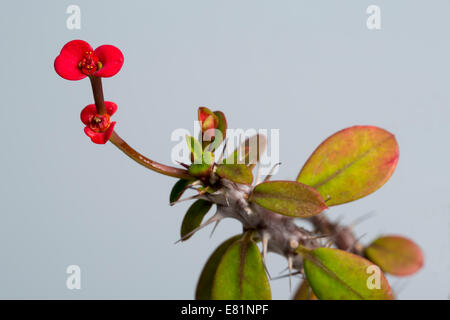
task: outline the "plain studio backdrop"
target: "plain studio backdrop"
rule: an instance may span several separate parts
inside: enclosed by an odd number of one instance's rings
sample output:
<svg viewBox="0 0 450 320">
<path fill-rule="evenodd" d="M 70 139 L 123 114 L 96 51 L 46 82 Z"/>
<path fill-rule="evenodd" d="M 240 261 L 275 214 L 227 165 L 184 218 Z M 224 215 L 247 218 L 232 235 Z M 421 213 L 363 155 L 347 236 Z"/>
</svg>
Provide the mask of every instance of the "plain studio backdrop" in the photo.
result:
<svg viewBox="0 0 450 320">
<path fill-rule="evenodd" d="M 422 1 L 286 1 L 75 1 L 9 1 L 1 3 L 0 18 L 1 93 L 0 240 L 0 298 L 34 298 L 89 299 L 93 298 L 192 299 L 201 268 L 214 248 L 241 229 L 237 221 L 225 220 L 210 240 L 211 227 L 203 230 L 184 243 L 175 245 L 183 216 L 190 203 L 169 206 L 169 193 L 176 180 L 150 171 L 131 161 L 111 144 L 95 145 L 84 135 L 79 113 L 84 106 L 93 102 L 89 81 L 67 81 L 56 75 L 52 63 L 65 43 L 74 39 L 86 39 L 94 48 L 103 44 L 113 44 L 122 50 L 126 60 L 119 74 L 103 81 L 105 99 L 116 102 L 120 108 L 114 117 L 117 132 L 138 150 L 155 160 L 168 163 L 175 143 L 169 139 L 174 129 L 181 128 L 192 129 L 198 105 L 225 111 L 231 128 L 280 129 L 280 159 L 282 165 L 275 179 L 294 179 L 309 155 L 322 140 L 338 130 L 356 124 L 377 125 L 395 133 L 400 147 L 400 159 L 395 173 L 385 186 L 367 198 L 329 209 L 327 216 L 348 223 L 371 211 L 374 216 L 356 226 L 355 231 L 365 244 L 382 234 L 400 234 L 414 239 L 425 252 L 425 266 L 417 275 L 405 278 L 390 278 L 395 293 L 399 299 L 448 299 L 450 278 L 449 245 L 450 116 L 449 59 L 450 1 Z M 81 290 L 67 290 L 66 267 L 77 264 L 81 269 Z M 81 8 L 81 30 L 68 30 L 66 8 L 73 3 Z M 381 8 L 381 30 L 369 30 L 366 25 L 368 6 L 374 4 Z M 288 279 L 272 281 L 273 298 L 280 299 L 290 298 Z M 274 276 L 286 267 L 286 260 L 269 253 L 269 269 Z"/>
</svg>

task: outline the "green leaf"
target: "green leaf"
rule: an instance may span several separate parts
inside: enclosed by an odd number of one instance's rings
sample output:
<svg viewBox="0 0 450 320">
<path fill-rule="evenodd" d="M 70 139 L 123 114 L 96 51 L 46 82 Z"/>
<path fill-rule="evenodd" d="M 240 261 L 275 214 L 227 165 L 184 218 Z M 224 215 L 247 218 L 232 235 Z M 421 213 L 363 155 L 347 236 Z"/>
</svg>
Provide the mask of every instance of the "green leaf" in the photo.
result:
<svg viewBox="0 0 450 320">
<path fill-rule="evenodd" d="M 191 159 L 193 164 L 210 164 L 214 161 L 214 157 L 213 153 L 208 151 L 203 151 L 202 146 L 198 140 L 191 136 L 187 135 L 186 139 L 188 146 L 191 151 Z"/>
<path fill-rule="evenodd" d="M 212 296 L 211 295 L 214 277 L 218 266 L 223 256 L 228 248 L 236 241 L 242 237 L 242 235 L 237 235 L 230 238 L 221 244 L 211 255 L 207 261 L 201 273 L 198 281 L 196 290 L 195 299 L 200 300 L 211 300 Z"/>
<path fill-rule="evenodd" d="M 389 284 L 381 270 L 371 262 L 357 255 L 341 250 L 329 248 L 321 248 L 310 250 L 305 248 L 299 247 L 298 252 L 302 254 L 304 259 L 304 267 L 306 278 L 312 288 L 315 295 L 322 300 L 389 300 L 393 298 Z"/>
<path fill-rule="evenodd" d="M 207 164 L 191 164 L 188 170 L 189 174 L 195 177 L 200 177 L 209 175 L 211 169 L 211 165 Z"/>
<path fill-rule="evenodd" d="M 299 286 L 293 298 L 293 300 L 317 300 L 317 298 L 314 294 L 311 287 L 306 279 L 304 279 Z"/>
<path fill-rule="evenodd" d="M 294 181 L 267 181 L 256 186 L 250 195 L 249 200 L 265 208 L 277 213 L 288 216 L 305 218 L 318 214 L 327 208 L 321 195 L 311 187 Z"/>
<path fill-rule="evenodd" d="M 379 266 L 385 272 L 398 276 L 405 276 L 413 274 L 423 267 L 424 259 L 422 251 L 418 245 L 409 239 L 401 236 L 392 235 L 390 236 L 384 236 L 377 239 L 364 249 L 364 253 L 367 258 Z"/>
<path fill-rule="evenodd" d="M 216 300 L 267 300 L 271 299 L 270 285 L 263 265 L 261 255 L 257 246 L 251 238 L 253 232 L 245 232 L 244 237 L 231 245 L 225 253 L 218 266 L 214 279 L 212 290 L 212 298 Z"/>
<path fill-rule="evenodd" d="M 230 180 L 236 183 L 245 184 L 251 184 L 253 180 L 252 170 L 247 166 L 243 164 L 219 164 L 216 168 L 216 174 L 223 178 Z"/>
<path fill-rule="evenodd" d="M 265 136 L 261 134 L 257 134 L 253 136 L 246 139 L 239 147 L 235 149 L 233 153 L 224 160 L 224 163 L 231 164 L 244 164 L 248 165 L 252 167 L 259 161 L 266 148 L 267 140 Z"/>
<path fill-rule="evenodd" d="M 198 140 L 191 136 L 187 135 L 186 136 L 186 141 L 191 152 L 191 159 L 192 163 L 198 164 L 202 164 L 203 162 L 203 151 L 202 146 Z"/>
<path fill-rule="evenodd" d="M 170 203 L 172 203 L 180 199 L 180 198 L 187 188 L 194 180 L 181 179 L 176 182 L 171 191 L 169 199 Z"/>
<path fill-rule="evenodd" d="M 212 203 L 208 201 L 200 199 L 194 202 L 189 208 L 183 220 L 180 233 L 184 241 L 191 237 L 183 238 L 188 234 L 200 225 L 204 217 L 210 209 L 212 205 Z"/>
<path fill-rule="evenodd" d="M 327 138 L 313 153 L 303 167 L 297 178 L 297 181 L 314 187 L 327 201 L 328 207 L 348 202 L 364 197 L 380 188 L 390 177 L 395 170 L 399 155 L 398 145 L 393 134 L 383 129 L 372 126 L 355 126 L 340 131 Z"/>
<path fill-rule="evenodd" d="M 227 122 L 226 118 L 223 112 L 219 111 L 214 111 L 214 113 L 217 117 L 219 121 L 217 128 L 222 134 L 222 141 L 219 142 L 221 142 L 226 139 Z"/>
</svg>

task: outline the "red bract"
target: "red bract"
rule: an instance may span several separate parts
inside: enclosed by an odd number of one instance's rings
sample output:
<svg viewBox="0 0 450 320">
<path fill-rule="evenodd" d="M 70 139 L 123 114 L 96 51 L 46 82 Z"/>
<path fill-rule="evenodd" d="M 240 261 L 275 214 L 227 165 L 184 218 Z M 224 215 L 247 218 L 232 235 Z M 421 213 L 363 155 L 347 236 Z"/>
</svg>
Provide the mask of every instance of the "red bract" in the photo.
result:
<svg viewBox="0 0 450 320">
<path fill-rule="evenodd" d="M 100 115 L 97 112 L 95 104 L 87 105 L 82 111 L 80 116 L 81 120 L 86 126 L 83 131 L 89 136 L 94 143 L 99 144 L 105 144 L 109 139 L 114 129 L 116 122 L 110 122 L 110 117 L 115 113 L 117 109 L 117 105 L 113 102 L 105 101 L 106 114 Z"/>
<path fill-rule="evenodd" d="M 64 45 L 59 56 L 56 57 L 54 64 L 55 71 L 63 78 L 69 80 L 81 80 L 87 76 L 104 77 L 109 77 L 113 76 L 120 71 L 124 61 L 123 53 L 117 48 L 111 45 L 103 45 L 94 50 L 92 48 L 87 42 L 80 40 L 73 40 Z"/>
</svg>

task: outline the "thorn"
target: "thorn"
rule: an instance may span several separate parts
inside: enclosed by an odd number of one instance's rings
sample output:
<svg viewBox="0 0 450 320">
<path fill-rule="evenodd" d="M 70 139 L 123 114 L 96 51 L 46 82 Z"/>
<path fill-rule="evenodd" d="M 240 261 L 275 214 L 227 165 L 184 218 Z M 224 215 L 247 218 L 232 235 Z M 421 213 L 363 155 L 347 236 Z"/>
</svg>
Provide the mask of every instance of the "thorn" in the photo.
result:
<svg viewBox="0 0 450 320">
<path fill-rule="evenodd" d="M 270 280 L 272 280 L 272 278 L 268 270 L 266 262 L 267 260 L 268 242 L 270 237 L 268 233 L 264 232 L 262 234 L 262 256 L 263 264 L 267 274 L 268 274 Z"/>
<path fill-rule="evenodd" d="M 199 199 L 203 199 L 218 204 L 230 206 L 229 201 L 226 195 L 222 189 L 220 189 L 212 193 L 208 193 L 206 190 L 199 195 Z M 221 198 L 219 202 L 219 200 L 218 196 L 221 196 L 225 202 L 224 204 Z"/>
<path fill-rule="evenodd" d="M 219 158 L 217 162 L 219 164 L 221 164 L 224 158 L 225 153 L 227 145 L 228 139 L 229 138 L 225 138 L 223 149 Z"/>
<path fill-rule="evenodd" d="M 241 208 L 245 211 L 248 216 L 251 216 L 253 213 L 252 209 L 248 206 L 247 202 L 243 199 L 239 199 L 238 202 Z"/>
<path fill-rule="evenodd" d="M 397 279 L 394 284 L 390 287 L 392 287 L 392 290 L 396 297 L 400 292 L 404 291 L 409 284 L 404 280 Z"/>
<path fill-rule="evenodd" d="M 262 241 L 263 253 L 262 255 L 264 263 L 266 260 L 268 248 L 268 242 L 270 237 L 268 233 L 264 232 L 263 231 L 262 237 Z"/>
<path fill-rule="evenodd" d="M 279 275 L 288 270 L 288 267 L 283 268 L 278 274 L 279 274 Z"/>
<path fill-rule="evenodd" d="M 272 280 L 277 280 L 282 279 L 287 277 L 296 276 L 304 273 L 301 272 L 303 271 L 298 271 L 288 274 L 276 277 L 271 279 Z"/>
<path fill-rule="evenodd" d="M 263 265 L 266 272 L 268 276 L 269 280 L 273 280 L 272 279 L 271 275 L 267 267 L 266 263 L 263 262 Z"/>
<path fill-rule="evenodd" d="M 202 184 L 201 180 L 195 180 L 195 181 L 190 184 L 189 184 L 187 188 L 191 189 L 198 190 L 198 188 L 193 188 L 196 186 L 200 186 L 201 188 Z"/>
<path fill-rule="evenodd" d="M 175 244 L 176 244 L 184 240 L 192 235 L 198 231 L 202 229 L 210 224 L 223 218 L 220 214 L 217 213 L 209 219 L 204 223 L 187 234 L 175 242 Z"/>
<path fill-rule="evenodd" d="M 289 288 L 291 294 L 292 292 L 292 273 L 293 263 L 293 259 L 291 255 L 288 256 L 288 261 L 289 277 Z"/>
<path fill-rule="evenodd" d="M 291 249 L 296 249 L 299 245 L 298 241 L 294 239 L 291 239 L 290 241 L 290 245 Z"/>
<path fill-rule="evenodd" d="M 277 167 L 281 165 L 281 162 L 280 162 L 276 164 L 272 167 L 272 168 L 269 173 L 265 178 L 263 182 L 265 182 L 271 179 L 271 178 L 273 174 L 273 173 Z"/>
<path fill-rule="evenodd" d="M 186 164 L 182 162 L 178 161 L 176 161 L 177 163 L 187 169 L 189 169 L 189 165 Z"/>
<path fill-rule="evenodd" d="M 203 193 L 201 192 L 200 194 L 188 197 L 181 199 L 178 200 L 170 203 L 170 206 L 172 206 L 178 203 L 186 201 L 195 199 L 199 199 L 204 193 L 203 191 Z"/>
<path fill-rule="evenodd" d="M 331 236 L 330 234 L 321 234 L 323 235 L 309 236 L 304 239 L 307 240 L 314 240 L 319 239 L 332 237 Z"/>
<path fill-rule="evenodd" d="M 230 205 L 228 198 L 229 197 L 223 196 L 225 197 L 225 201 L 226 201 L 228 208 Z"/>
<path fill-rule="evenodd" d="M 371 211 L 357 218 L 352 222 L 350 223 L 349 228 L 353 229 L 355 226 L 368 219 L 374 216 L 375 215 L 375 211 Z"/>
<path fill-rule="evenodd" d="M 341 214 L 340 216 L 336 218 L 336 219 L 333 223 L 334 225 L 339 226 L 343 223 L 340 223 L 343 221 L 343 217 Z"/>
<path fill-rule="evenodd" d="M 355 247 L 363 237 L 367 235 L 367 233 L 365 233 L 363 234 L 357 238 L 355 240 L 352 244 L 346 251 L 348 252 L 352 252 L 355 248 Z"/>
<path fill-rule="evenodd" d="M 217 220 L 210 234 L 210 237 L 211 239 L 218 225 L 221 220 Z"/>
<path fill-rule="evenodd" d="M 257 168 L 256 175 L 255 184 L 253 185 L 258 185 L 260 183 L 261 179 L 261 168 L 260 161 L 257 162 Z"/>
</svg>

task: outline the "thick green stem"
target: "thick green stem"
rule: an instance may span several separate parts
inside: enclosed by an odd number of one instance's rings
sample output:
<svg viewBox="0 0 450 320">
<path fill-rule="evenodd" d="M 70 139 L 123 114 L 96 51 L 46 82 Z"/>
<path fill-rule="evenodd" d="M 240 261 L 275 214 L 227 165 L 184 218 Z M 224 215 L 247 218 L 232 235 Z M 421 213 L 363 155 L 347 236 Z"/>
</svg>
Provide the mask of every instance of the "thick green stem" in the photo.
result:
<svg viewBox="0 0 450 320">
<path fill-rule="evenodd" d="M 149 169 L 154 171 L 165 175 L 182 179 L 188 179 L 192 178 L 189 174 L 187 170 L 169 166 L 159 163 L 149 159 L 138 152 L 131 147 L 114 131 L 111 136 L 109 141 L 132 159 L 138 163 Z"/>
</svg>

